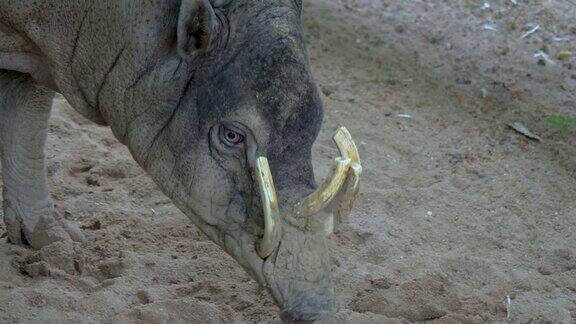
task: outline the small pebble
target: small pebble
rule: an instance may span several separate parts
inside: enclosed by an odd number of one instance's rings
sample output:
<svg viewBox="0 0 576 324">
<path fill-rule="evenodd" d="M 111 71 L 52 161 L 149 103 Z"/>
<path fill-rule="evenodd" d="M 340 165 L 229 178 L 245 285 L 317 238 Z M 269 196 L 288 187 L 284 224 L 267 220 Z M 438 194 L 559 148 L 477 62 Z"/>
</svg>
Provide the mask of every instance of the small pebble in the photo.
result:
<svg viewBox="0 0 576 324">
<path fill-rule="evenodd" d="M 144 290 L 141 290 L 137 292 L 137 297 L 142 304 L 149 304 L 152 300 L 151 296 L 150 296 L 149 292 L 148 292 Z"/>
<path fill-rule="evenodd" d="M 565 51 L 561 51 L 556 55 L 557 59 L 563 61 L 568 61 L 572 55 L 572 52 L 564 50 Z"/>
<path fill-rule="evenodd" d="M 115 280 L 113 279 L 107 279 L 103 281 L 100 284 L 100 286 L 104 288 L 104 287 L 108 287 L 113 285 L 115 284 Z"/>
<path fill-rule="evenodd" d="M 90 186 L 100 186 L 100 180 L 96 177 L 92 175 L 90 175 L 86 177 L 86 183 Z"/>
</svg>

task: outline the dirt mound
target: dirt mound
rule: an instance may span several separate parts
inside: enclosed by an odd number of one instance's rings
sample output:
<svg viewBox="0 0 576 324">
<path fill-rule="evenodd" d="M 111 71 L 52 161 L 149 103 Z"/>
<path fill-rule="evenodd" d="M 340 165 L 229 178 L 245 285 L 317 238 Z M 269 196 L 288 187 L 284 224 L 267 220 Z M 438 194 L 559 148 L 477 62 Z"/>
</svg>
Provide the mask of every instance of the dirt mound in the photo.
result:
<svg viewBox="0 0 576 324">
<path fill-rule="evenodd" d="M 177 323 L 210 323 L 214 324 L 221 323 L 242 323 L 244 322 L 238 314 L 228 307 L 219 307 L 210 303 L 192 298 L 187 299 L 174 300 L 152 303 L 136 307 L 124 313 L 115 316 L 110 323 L 132 324 Z"/>
</svg>

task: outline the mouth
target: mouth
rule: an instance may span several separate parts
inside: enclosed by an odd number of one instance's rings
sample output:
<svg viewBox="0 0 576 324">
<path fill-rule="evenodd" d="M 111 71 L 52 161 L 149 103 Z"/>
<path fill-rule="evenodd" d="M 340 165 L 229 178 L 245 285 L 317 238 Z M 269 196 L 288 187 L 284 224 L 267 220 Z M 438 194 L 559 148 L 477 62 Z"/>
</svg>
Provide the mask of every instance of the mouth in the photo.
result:
<svg viewBox="0 0 576 324">
<path fill-rule="evenodd" d="M 331 275 L 331 260 L 329 252 L 329 239 L 320 235 L 312 237 L 289 225 L 284 227 L 283 236 L 278 248 L 264 263 L 264 276 L 267 288 L 281 310 L 281 315 L 285 320 L 298 321 L 307 321 L 323 319 L 331 316 L 337 311 L 335 293 Z"/>
</svg>

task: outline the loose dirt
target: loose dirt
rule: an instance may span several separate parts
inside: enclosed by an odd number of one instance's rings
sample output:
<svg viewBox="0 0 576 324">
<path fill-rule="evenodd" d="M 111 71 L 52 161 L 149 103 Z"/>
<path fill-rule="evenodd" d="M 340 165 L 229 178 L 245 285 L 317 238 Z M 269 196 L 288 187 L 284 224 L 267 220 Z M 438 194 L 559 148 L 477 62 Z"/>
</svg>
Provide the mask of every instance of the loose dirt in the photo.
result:
<svg viewBox="0 0 576 324">
<path fill-rule="evenodd" d="M 315 149 L 314 164 L 321 179 L 337 152 L 330 138 L 339 125 L 347 126 L 359 145 L 365 171 L 361 196 L 348 224 L 333 238 L 334 274 L 342 311 L 332 323 L 401 323 L 405 322 L 460 323 L 508 322 L 521 323 L 574 323 L 576 315 L 576 131 L 557 129 L 545 120 L 552 115 L 576 116 L 576 58 L 565 53 L 576 51 L 576 4 L 567 1 L 487 1 L 483 1 L 311 0 L 305 4 L 304 24 L 311 62 L 325 101 L 326 119 Z M 279 322 L 275 303 L 235 262 L 197 230 L 153 184 L 106 128 L 95 126 L 80 118 L 61 97 L 55 99 L 47 153 L 51 186 L 59 209 L 66 218 L 80 222 L 89 242 L 85 247 L 59 243 L 37 252 L 0 242 L 0 322 L 168 323 Z M 527 139 L 506 125 L 520 121 L 544 139 L 540 142 Z M 522 39 L 536 24 L 540 28 Z"/>
</svg>

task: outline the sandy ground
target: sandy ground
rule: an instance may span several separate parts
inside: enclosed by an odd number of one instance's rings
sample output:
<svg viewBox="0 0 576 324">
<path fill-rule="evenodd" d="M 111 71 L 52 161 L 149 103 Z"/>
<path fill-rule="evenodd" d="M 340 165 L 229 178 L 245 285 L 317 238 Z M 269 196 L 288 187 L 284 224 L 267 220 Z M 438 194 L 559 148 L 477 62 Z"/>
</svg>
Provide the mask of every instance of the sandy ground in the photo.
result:
<svg viewBox="0 0 576 324">
<path fill-rule="evenodd" d="M 347 125 L 360 146 L 365 172 L 360 201 L 347 226 L 333 239 L 334 271 L 342 311 L 333 322 L 372 323 L 430 322 L 435 323 L 574 323 L 576 317 L 576 131 L 562 131 L 546 123 L 547 116 L 559 114 L 576 116 L 576 59 L 558 60 L 558 52 L 576 50 L 576 5 L 567 1 L 488 1 L 490 9 L 481 1 L 309 0 L 305 7 L 305 29 L 313 67 L 326 104 L 326 121 L 314 152 L 318 174 L 323 175 L 336 151 L 329 138 L 339 125 Z M 275 303 L 229 257 L 203 235 L 158 190 L 106 128 L 91 125 L 79 117 L 61 98 L 56 98 L 48 145 L 50 179 L 59 210 L 69 219 L 80 222 L 90 242 L 85 247 L 57 244 L 38 252 L 0 242 L 0 322 L 218 323 L 223 322 L 278 323 Z M 529 140 L 506 126 L 520 120 L 543 138 L 541 142 Z M 549 54 L 549 61 L 533 56 L 539 51 Z M 536 25 L 541 28 L 522 39 Z"/>
</svg>

